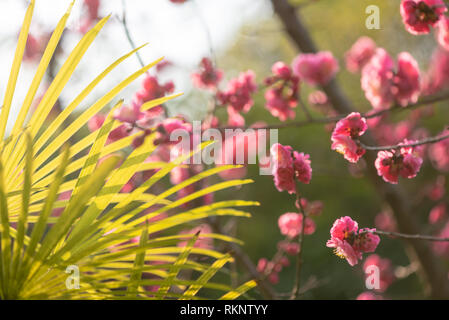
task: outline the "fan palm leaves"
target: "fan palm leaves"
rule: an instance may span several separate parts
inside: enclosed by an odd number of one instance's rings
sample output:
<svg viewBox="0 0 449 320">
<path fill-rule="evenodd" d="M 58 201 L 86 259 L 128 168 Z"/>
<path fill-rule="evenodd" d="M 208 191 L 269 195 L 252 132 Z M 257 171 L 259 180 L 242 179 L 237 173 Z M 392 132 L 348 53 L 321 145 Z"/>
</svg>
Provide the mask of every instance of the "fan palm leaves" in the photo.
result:
<svg viewBox="0 0 449 320">
<path fill-rule="evenodd" d="M 252 180 L 235 180 L 218 183 L 176 200 L 172 196 L 185 187 L 235 166 L 222 166 L 206 170 L 158 194 L 148 193 L 149 188 L 158 183 L 185 160 L 206 146 L 206 142 L 188 155 L 183 155 L 171 162 L 150 163 L 144 162 L 155 150 L 155 134 L 150 134 L 142 145 L 127 155 L 123 151 L 136 136 L 130 136 L 106 145 L 108 134 L 120 125 L 112 116 L 113 112 L 123 104 L 122 100 L 114 101 L 123 89 L 158 63 L 159 59 L 131 74 L 70 121 L 68 127 L 63 125 L 84 100 L 111 71 L 141 48 L 133 50 L 111 64 L 71 101 L 55 119 L 44 125 L 45 120 L 86 52 L 110 17 L 105 17 L 86 33 L 67 58 L 33 113 L 29 111 L 60 40 L 73 4 L 59 21 L 48 43 L 12 129 L 7 133 L 7 125 L 23 56 L 35 4 L 32 0 L 26 12 L 8 82 L 0 115 L 0 219 L 0 299 L 196 299 L 203 288 L 217 291 L 217 298 L 235 299 L 256 285 L 252 280 L 235 289 L 211 280 L 232 259 L 231 255 L 195 245 L 199 237 L 207 237 L 221 241 L 239 241 L 224 235 L 216 234 L 179 234 L 177 228 L 185 224 L 216 216 L 250 217 L 249 213 L 240 208 L 258 204 L 251 201 L 221 201 L 183 211 L 180 206 L 207 194 L 240 185 L 248 184 Z M 101 128 L 85 136 L 69 147 L 68 142 L 86 123 L 92 116 L 109 107 L 114 104 Z M 156 168 L 157 172 L 130 193 L 122 193 L 122 188 L 135 173 Z M 79 287 L 68 286 L 68 270 L 79 270 Z M 141 109 L 148 110 L 178 96 L 174 95 L 145 103 Z M 69 199 L 62 200 L 59 195 L 70 193 Z M 162 219 L 152 219 L 163 213 L 167 215 Z M 53 211 L 58 208 L 63 212 L 56 216 Z M 178 245 L 188 237 L 187 245 Z"/>
</svg>

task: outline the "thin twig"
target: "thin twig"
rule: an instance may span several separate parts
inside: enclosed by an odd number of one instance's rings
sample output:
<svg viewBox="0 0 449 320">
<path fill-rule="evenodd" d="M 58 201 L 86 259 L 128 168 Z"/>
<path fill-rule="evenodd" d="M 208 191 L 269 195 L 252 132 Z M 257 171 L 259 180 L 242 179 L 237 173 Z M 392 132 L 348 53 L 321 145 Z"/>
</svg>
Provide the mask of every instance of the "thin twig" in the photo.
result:
<svg viewBox="0 0 449 320">
<path fill-rule="evenodd" d="M 127 38 L 133 50 L 137 48 L 133 39 L 130 32 L 129 28 L 127 24 L 126 15 L 126 4 L 125 0 L 122 0 L 122 19 L 121 21 Z M 135 52 L 136 56 L 141 66 L 144 67 L 146 66 L 139 52 L 137 51 Z"/>
<path fill-rule="evenodd" d="M 384 109 L 374 112 L 369 111 L 360 115 L 367 119 L 375 118 L 383 115 L 387 113 L 396 113 L 413 110 L 420 107 L 428 105 L 434 103 L 443 101 L 449 99 L 449 92 L 445 92 L 443 93 L 426 96 L 421 99 L 417 102 L 403 107 L 396 105 L 388 109 Z M 283 123 L 271 124 L 252 129 L 258 130 L 265 129 L 274 129 L 293 128 L 304 127 L 309 125 L 322 124 L 337 122 L 345 117 L 349 114 L 341 114 L 334 116 L 330 117 L 310 118 L 305 120 L 285 122 Z M 243 126 L 238 127 L 236 126 L 231 126 L 223 127 L 225 126 L 217 128 L 222 130 L 227 129 L 242 129 L 244 130 L 250 128 Z"/>
<path fill-rule="evenodd" d="M 360 142 L 360 144 L 364 149 L 374 151 L 392 150 L 397 149 L 409 147 L 415 147 L 427 144 L 431 144 L 439 142 L 448 138 L 449 138 L 449 133 L 448 135 L 432 137 L 427 138 L 414 142 L 410 143 L 393 145 L 387 146 L 367 146 Z"/>
<path fill-rule="evenodd" d="M 372 231 L 373 234 L 400 238 L 409 239 L 413 239 L 430 241 L 441 242 L 449 242 L 449 238 L 435 237 L 434 236 L 420 235 L 416 234 L 416 235 L 405 234 L 396 232 L 392 232 L 376 230 L 377 231 Z"/>
<path fill-rule="evenodd" d="M 300 294 L 301 275 L 302 263 L 302 250 L 304 239 L 304 233 L 306 221 L 306 216 L 305 211 L 302 205 L 301 200 L 298 184 L 296 184 L 296 201 L 298 204 L 299 209 L 299 213 L 302 217 L 302 221 L 301 230 L 298 236 L 298 249 L 295 280 L 294 286 L 291 293 L 290 300 L 297 300 Z"/>
</svg>

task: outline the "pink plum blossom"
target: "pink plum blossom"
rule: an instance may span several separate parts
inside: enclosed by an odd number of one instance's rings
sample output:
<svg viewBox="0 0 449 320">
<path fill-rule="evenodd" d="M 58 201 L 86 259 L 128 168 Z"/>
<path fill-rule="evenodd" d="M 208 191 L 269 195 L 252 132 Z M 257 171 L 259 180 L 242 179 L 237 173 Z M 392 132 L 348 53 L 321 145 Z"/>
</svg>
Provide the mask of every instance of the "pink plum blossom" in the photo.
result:
<svg viewBox="0 0 449 320">
<path fill-rule="evenodd" d="M 419 171 L 422 164 L 423 160 L 411 147 L 404 147 L 399 150 L 383 151 L 379 151 L 375 163 L 378 175 L 383 177 L 384 181 L 397 185 L 399 176 L 410 179 L 415 177 Z M 406 139 L 403 144 L 410 143 Z"/>
<path fill-rule="evenodd" d="M 312 171 L 310 157 L 308 154 L 300 153 L 294 150 L 293 154 L 294 162 L 293 160 L 293 165 L 295 173 L 295 178 L 302 183 L 307 184 L 309 184 L 311 180 L 312 176 Z"/>
<path fill-rule="evenodd" d="M 392 104 L 396 102 L 402 106 L 406 106 L 407 104 L 416 102 L 419 96 L 420 90 L 420 76 L 418 64 L 415 60 L 409 53 L 403 52 L 398 55 L 397 70 L 393 60 L 387 52 L 382 48 L 378 48 L 370 61 L 366 64 L 362 70 L 361 85 L 366 97 L 375 109 L 382 109 L 389 108 Z"/>
<path fill-rule="evenodd" d="M 370 38 L 366 36 L 362 36 L 356 41 L 350 49 L 345 55 L 346 65 L 347 68 L 350 72 L 355 73 L 361 71 L 365 64 L 368 63 L 371 58 L 374 54 L 376 49 L 376 43 Z"/>
<path fill-rule="evenodd" d="M 91 132 L 93 132 L 99 129 L 103 124 L 106 118 L 107 117 L 103 114 L 95 114 L 88 122 L 88 127 Z"/>
<path fill-rule="evenodd" d="M 205 57 L 201 60 L 200 65 L 200 70 L 196 73 L 192 74 L 192 80 L 195 87 L 202 89 L 215 90 L 217 87 L 223 76 L 223 70 L 215 69 L 211 60 Z"/>
<path fill-rule="evenodd" d="M 161 83 L 156 76 L 147 75 L 142 82 L 141 89 L 135 93 L 133 100 L 134 103 L 140 107 L 143 103 L 156 99 L 161 98 L 174 91 L 174 85 L 172 81 L 169 81 L 165 83 Z M 159 106 L 154 107 L 147 111 L 152 117 L 158 116 L 163 113 L 163 108 L 160 104 Z"/>
<path fill-rule="evenodd" d="M 302 80 L 306 82 L 311 85 L 326 85 L 335 75 L 339 71 L 338 61 L 334 57 L 331 52 L 327 51 L 323 51 L 316 53 L 300 54 L 293 60 L 292 65 L 293 72 Z"/>
<path fill-rule="evenodd" d="M 82 33 L 86 33 L 90 27 L 94 26 L 93 25 L 99 17 L 100 0 L 84 0 L 83 5 L 87 14 L 82 17 L 80 24 L 79 31 Z"/>
<path fill-rule="evenodd" d="M 296 185 L 295 178 L 301 182 L 306 184 L 310 182 L 312 173 L 312 169 L 310 163 L 309 156 L 303 153 L 293 152 L 293 149 L 289 146 L 284 146 L 278 143 L 272 146 L 270 151 L 271 157 L 272 171 L 276 188 L 280 191 L 286 190 L 291 194 L 296 192 Z"/>
<path fill-rule="evenodd" d="M 185 230 L 180 232 L 180 234 L 189 234 L 193 235 L 197 233 L 198 232 L 200 232 L 196 241 L 193 246 L 193 247 L 197 248 L 206 249 L 212 249 L 213 247 L 213 239 L 209 237 L 201 235 L 204 234 L 211 234 L 212 232 L 212 228 L 207 224 L 202 224 L 190 230 Z M 189 240 L 185 240 L 178 243 L 178 246 L 183 247 L 187 245 L 188 241 Z"/>
<path fill-rule="evenodd" d="M 374 290 L 380 292 L 386 291 L 389 286 L 393 283 L 395 279 L 394 272 L 392 264 L 390 260 L 386 258 L 382 258 L 376 254 L 372 254 L 367 257 L 364 263 L 363 268 L 365 270 L 370 266 L 376 266 L 379 270 L 379 288 Z"/>
<path fill-rule="evenodd" d="M 429 33 L 431 25 L 433 28 L 447 10 L 446 6 L 442 0 L 402 0 L 400 7 L 400 12 L 407 31 L 415 35 Z"/>
<path fill-rule="evenodd" d="M 445 220 L 447 216 L 447 211 L 446 204 L 444 203 L 440 203 L 432 208 L 429 214 L 429 223 L 434 224 L 441 222 Z"/>
<path fill-rule="evenodd" d="M 449 139 L 445 139 L 441 141 L 434 144 L 430 145 L 428 149 L 429 157 L 431 160 L 435 168 L 443 172 L 448 172 L 449 170 Z"/>
<path fill-rule="evenodd" d="M 301 233 L 302 227 L 303 216 L 301 214 L 289 212 L 280 216 L 278 220 L 278 225 L 282 234 L 290 238 L 294 238 Z M 314 221 L 310 218 L 306 218 L 306 223 L 304 227 L 304 233 L 308 235 L 313 234 L 316 228 Z"/>
<path fill-rule="evenodd" d="M 353 245 L 356 250 L 363 252 L 374 252 L 378 245 L 380 241 L 380 239 L 378 235 L 372 234 L 377 230 L 375 229 L 363 228 L 365 229 L 360 229 L 358 235 L 355 239 Z"/>
<path fill-rule="evenodd" d="M 240 73 L 238 77 L 230 80 L 225 91 L 219 92 L 217 96 L 219 100 L 223 105 L 227 105 L 232 108 L 237 112 L 243 112 L 245 113 L 249 111 L 254 103 L 251 95 L 257 91 L 257 85 L 255 81 L 255 74 L 252 70 L 248 70 L 248 71 Z"/>
<path fill-rule="evenodd" d="M 401 106 L 405 106 L 410 103 L 415 103 L 418 99 L 420 92 L 420 75 L 418 63 L 416 61 L 408 52 L 403 52 L 398 55 L 398 66 L 397 71 L 393 79 L 393 83 L 392 92 L 396 100 Z"/>
<path fill-rule="evenodd" d="M 430 65 L 426 73 L 423 83 L 423 91 L 427 94 L 431 94 L 448 87 L 449 83 L 449 51 L 439 48 L 433 52 L 433 53 L 430 59 Z"/>
<path fill-rule="evenodd" d="M 265 84 L 270 86 L 265 93 L 266 107 L 274 117 L 278 117 L 282 121 L 289 119 L 293 119 L 295 116 L 294 108 L 296 108 L 298 100 L 299 78 L 293 74 L 290 67 L 283 62 L 276 62 L 272 67 L 272 71 L 273 75 L 265 79 Z"/>
<path fill-rule="evenodd" d="M 346 259 L 348 263 L 352 266 L 356 265 L 362 258 L 362 253 L 367 252 L 374 252 L 380 242 L 380 238 L 373 233 L 377 230 L 375 229 L 362 229 L 358 230 L 358 225 L 356 221 L 352 220 L 349 216 L 345 216 L 336 220 L 333 225 L 330 231 L 331 239 L 327 241 L 326 246 L 334 249 L 335 254 L 340 257 Z"/>
<path fill-rule="evenodd" d="M 228 118 L 228 125 L 231 127 L 243 127 L 245 124 L 245 120 L 243 116 L 238 112 L 236 112 L 234 108 L 229 107 L 227 108 Z"/>
<path fill-rule="evenodd" d="M 118 109 L 116 109 L 113 115 L 115 119 L 121 122 L 126 122 L 132 124 L 136 123 L 139 118 L 142 114 L 138 105 L 133 103 L 129 106 L 123 106 Z"/>
<path fill-rule="evenodd" d="M 332 143 L 331 148 L 344 155 L 345 159 L 351 162 L 351 163 L 355 163 L 364 155 L 365 151 L 360 145 L 358 138 L 365 133 L 368 127 L 365 118 L 361 117 L 360 113 L 353 112 L 343 119 L 337 122 L 337 123 L 331 137 Z"/>
</svg>

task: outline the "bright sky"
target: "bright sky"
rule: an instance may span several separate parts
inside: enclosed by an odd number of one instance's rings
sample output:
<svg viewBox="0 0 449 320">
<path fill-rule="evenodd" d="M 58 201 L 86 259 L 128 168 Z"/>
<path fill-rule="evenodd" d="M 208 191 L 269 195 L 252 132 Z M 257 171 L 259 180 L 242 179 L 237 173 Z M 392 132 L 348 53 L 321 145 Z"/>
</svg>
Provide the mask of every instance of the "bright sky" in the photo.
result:
<svg viewBox="0 0 449 320">
<path fill-rule="evenodd" d="M 175 79 L 176 92 L 187 92 L 190 88 L 190 75 L 202 57 L 209 54 L 210 47 L 206 30 L 204 24 L 208 26 L 214 52 L 219 54 L 231 45 L 242 25 L 268 17 L 272 12 L 267 0 L 191 0 L 181 5 L 172 4 L 169 0 L 126 0 L 127 18 L 129 28 L 137 45 L 149 43 L 147 47 L 141 50 L 141 54 L 146 63 L 162 56 L 179 66 L 168 71 L 166 77 Z M 113 14 L 110 21 L 84 57 L 79 67 L 62 95 L 63 104 L 67 104 L 97 75 L 116 59 L 131 50 L 119 19 L 122 15 L 122 0 L 102 0 L 101 15 Z M 1 19 L 0 20 L 0 97 L 3 99 L 15 48 L 15 43 L 22 23 L 27 0 L 2 0 L 0 4 Z M 70 0 L 36 0 L 36 5 L 31 32 L 53 29 L 70 4 Z M 25 65 L 21 72 L 10 118 L 15 117 L 34 74 L 36 65 Z M 135 57 L 130 57 L 128 62 L 119 68 L 107 78 L 93 95 L 97 96 L 140 67 Z M 82 0 L 77 0 L 68 25 L 70 29 L 76 29 L 79 23 Z M 64 42 L 64 57 L 68 54 L 79 39 L 79 35 L 67 35 Z M 119 96 L 129 99 L 140 83 L 136 83 Z"/>
</svg>

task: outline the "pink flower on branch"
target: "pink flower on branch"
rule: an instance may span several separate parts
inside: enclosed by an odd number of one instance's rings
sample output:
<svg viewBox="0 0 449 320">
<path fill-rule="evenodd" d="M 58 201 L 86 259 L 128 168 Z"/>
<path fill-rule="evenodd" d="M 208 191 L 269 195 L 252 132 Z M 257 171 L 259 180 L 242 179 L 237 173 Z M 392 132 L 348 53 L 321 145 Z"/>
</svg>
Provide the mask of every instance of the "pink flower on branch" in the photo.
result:
<svg viewBox="0 0 449 320">
<path fill-rule="evenodd" d="M 292 119 L 296 116 L 292 108 L 296 108 L 298 102 L 299 80 L 297 76 L 293 75 L 292 71 L 288 65 L 282 62 L 277 62 L 272 67 L 272 71 L 273 75 L 265 79 L 265 84 L 270 86 L 265 93 L 266 107 L 274 117 L 278 117 L 282 122 L 288 119 Z"/>
<path fill-rule="evenodd" d="M 383 151 L 378 152 L 377 158 L 375 161 L 375 165 L 378 175 L 383 177 L 384 181 L 397 185 L 399 176 L 410 179 L 415 177 L 419 171 L 423 161 L 416 151 L 411 147 L 404 147 L 399 150 Z M 410 141 L 405 140 L 404 144 L 410 143 Z"/>
<path fill-rule="evenodd" d="M 373 233 L 377 230 L 375 229 L 358 229 L 358 223 L 347 216 L 335 220 L 333 226 L 330 231 L 331 239 L 327 241 L 326 246 L 334 249 L 335 254 L 340 257 L 346 259 L 351 266 L 355 266 L 362 257 L 362 253 L 367 252 L 374 252 L 380 241 L 380 237 Z"/>
<path fill-rule="evenodd" d="M 396 102 L 402 106 L 406 106 L 407 104 L 416 102 L 419 96 L 420 90 L 420 74 L 418 65 L 414 58 L 407 52 L 403 52 L 398 55 L 398 59 L 397 68 L 395 68 L 394 61 L 386 51 L 382 48 L 378 48 L 371 59 L 362 70 L 361 85 L 366 97 L 375 109 L 383 109 L 388 108 Z"/>
<path fill-rule="evenodd" d="M 326 85 L 335 75 L 339 71 L 338 61 L 334 57 L 331 52 L 327 51 L 323 51 L 313 54 L 300 54 L 293 60 L 292 65 L 293 72 L 302 80 L 306 82 L 311 85 Z"/>
<path fill-rule="evenodd" d="M 364 134 L 368 127 L 365 118 L 361 117 L 360 113 L 353 112 L 343 119 L 337 122 L 337 123 L 331 137 L 332 143 L 333 141 L 331 148 L 344 155 L 345 159 L 353 163 L 355 163 L 364 155 L 365 151 L 360 145 L 358 138 Z"/>
<path fill-rule="evenodd" d="M 303 220 L 303 215 L 297 213 L 289 212 L 280 216 L 278 220 L 278 225 L 282 234 L 290 238 L 293 238 L 297 236 L 301 233 Z M 308 235 L 313 234 L 316 228 L 314 221 L 310 218 L 306 218 L 306 223 L 304 227 L 304 233 Z"/>
<path fill-rule="evenodd" d="M 92 27 L 94 23 L 98 20 L 99 16 L 100 0 L 84 0 L 83 4 L 85 9 L 86 13 L 82 18 L 80 24 L 79 31 L 82 33 L 86 33 L 90 27 Z"/>
<path fill-rule="evenodd" d="M 376 49 L 376 43 L 369 37 L 364 36 L 359 38 L 345 55 L 346 67 L 350 72 L 355 73 L 361 71 L 362 69 L 369 61 L 374 54 Z"/>
<path fill-rule="evenodd" d="M 415 35 L 430 33 L 430 27 L 435 27 L 440 19 L 447 10 L 446 6 L 443 0 L 402 0 L 400 7 L 400 12 L 407 31 Z"/>
<path fill-rule="evenodd" d="M 434 52 L 430 58 L 430 65 L 425 75 L 423 83 L 423 92 L 426 94 L 430 94 L 435 93 L 442 89 L 447 88 L 449 84 L 449 51 L 439 48 L 434 51 Z"/>
<path fill-rule="evenodd" d="M 217 87 L 223 76 L 223 70 L 215 69 L 210 59 L 205 57 L 201 60 L 200 65 L 200 70 L 196 73 L 192 74 L 192 80 L 195 87 L 202 89 L 215 90 Z"/>
<path fill-rule="evenodd" d="M 271 157 L 272 171 L 276 188 L 280 191 L 286 190 L 291 194 L 296 193 L 296 180 L 306 184 L 310 183 L 312 173 L 311 162 L 309 159 L 309 155 L 293 151 L 292 147 L 288 146 L 284 146 L 278 143 L 272 146 L 270 151 Z"/>
<path fill-rule="evenodd" d="M 217 96 L 219 100 L 223 105 L 227 105 L 232 108 L 237 112 L 243 112 L 245 113 L 249 111 L 254 103 L 251 95 L 257 91 L 257 85 L 255 81 L 255 74 L 252 70 L 248 70 L 248 71 L 240 73 L 238 77 L 230 80 L 225 91 L 219 92 Z"/>
<path fill-rule="evenodd" d="M 366 258 L 363 267 L 364 271 L 371 266 L 377 267 L 379 271 L 379 288 L 375 289 L 376 291 L 381 292 L 386 291 L 389 286 L 393 283 L 395 279 L 394 272 L 392 264 L 390 260 L 386 258 L 382 258 L 376 254 L 372 254 Z"/>
</svg>

